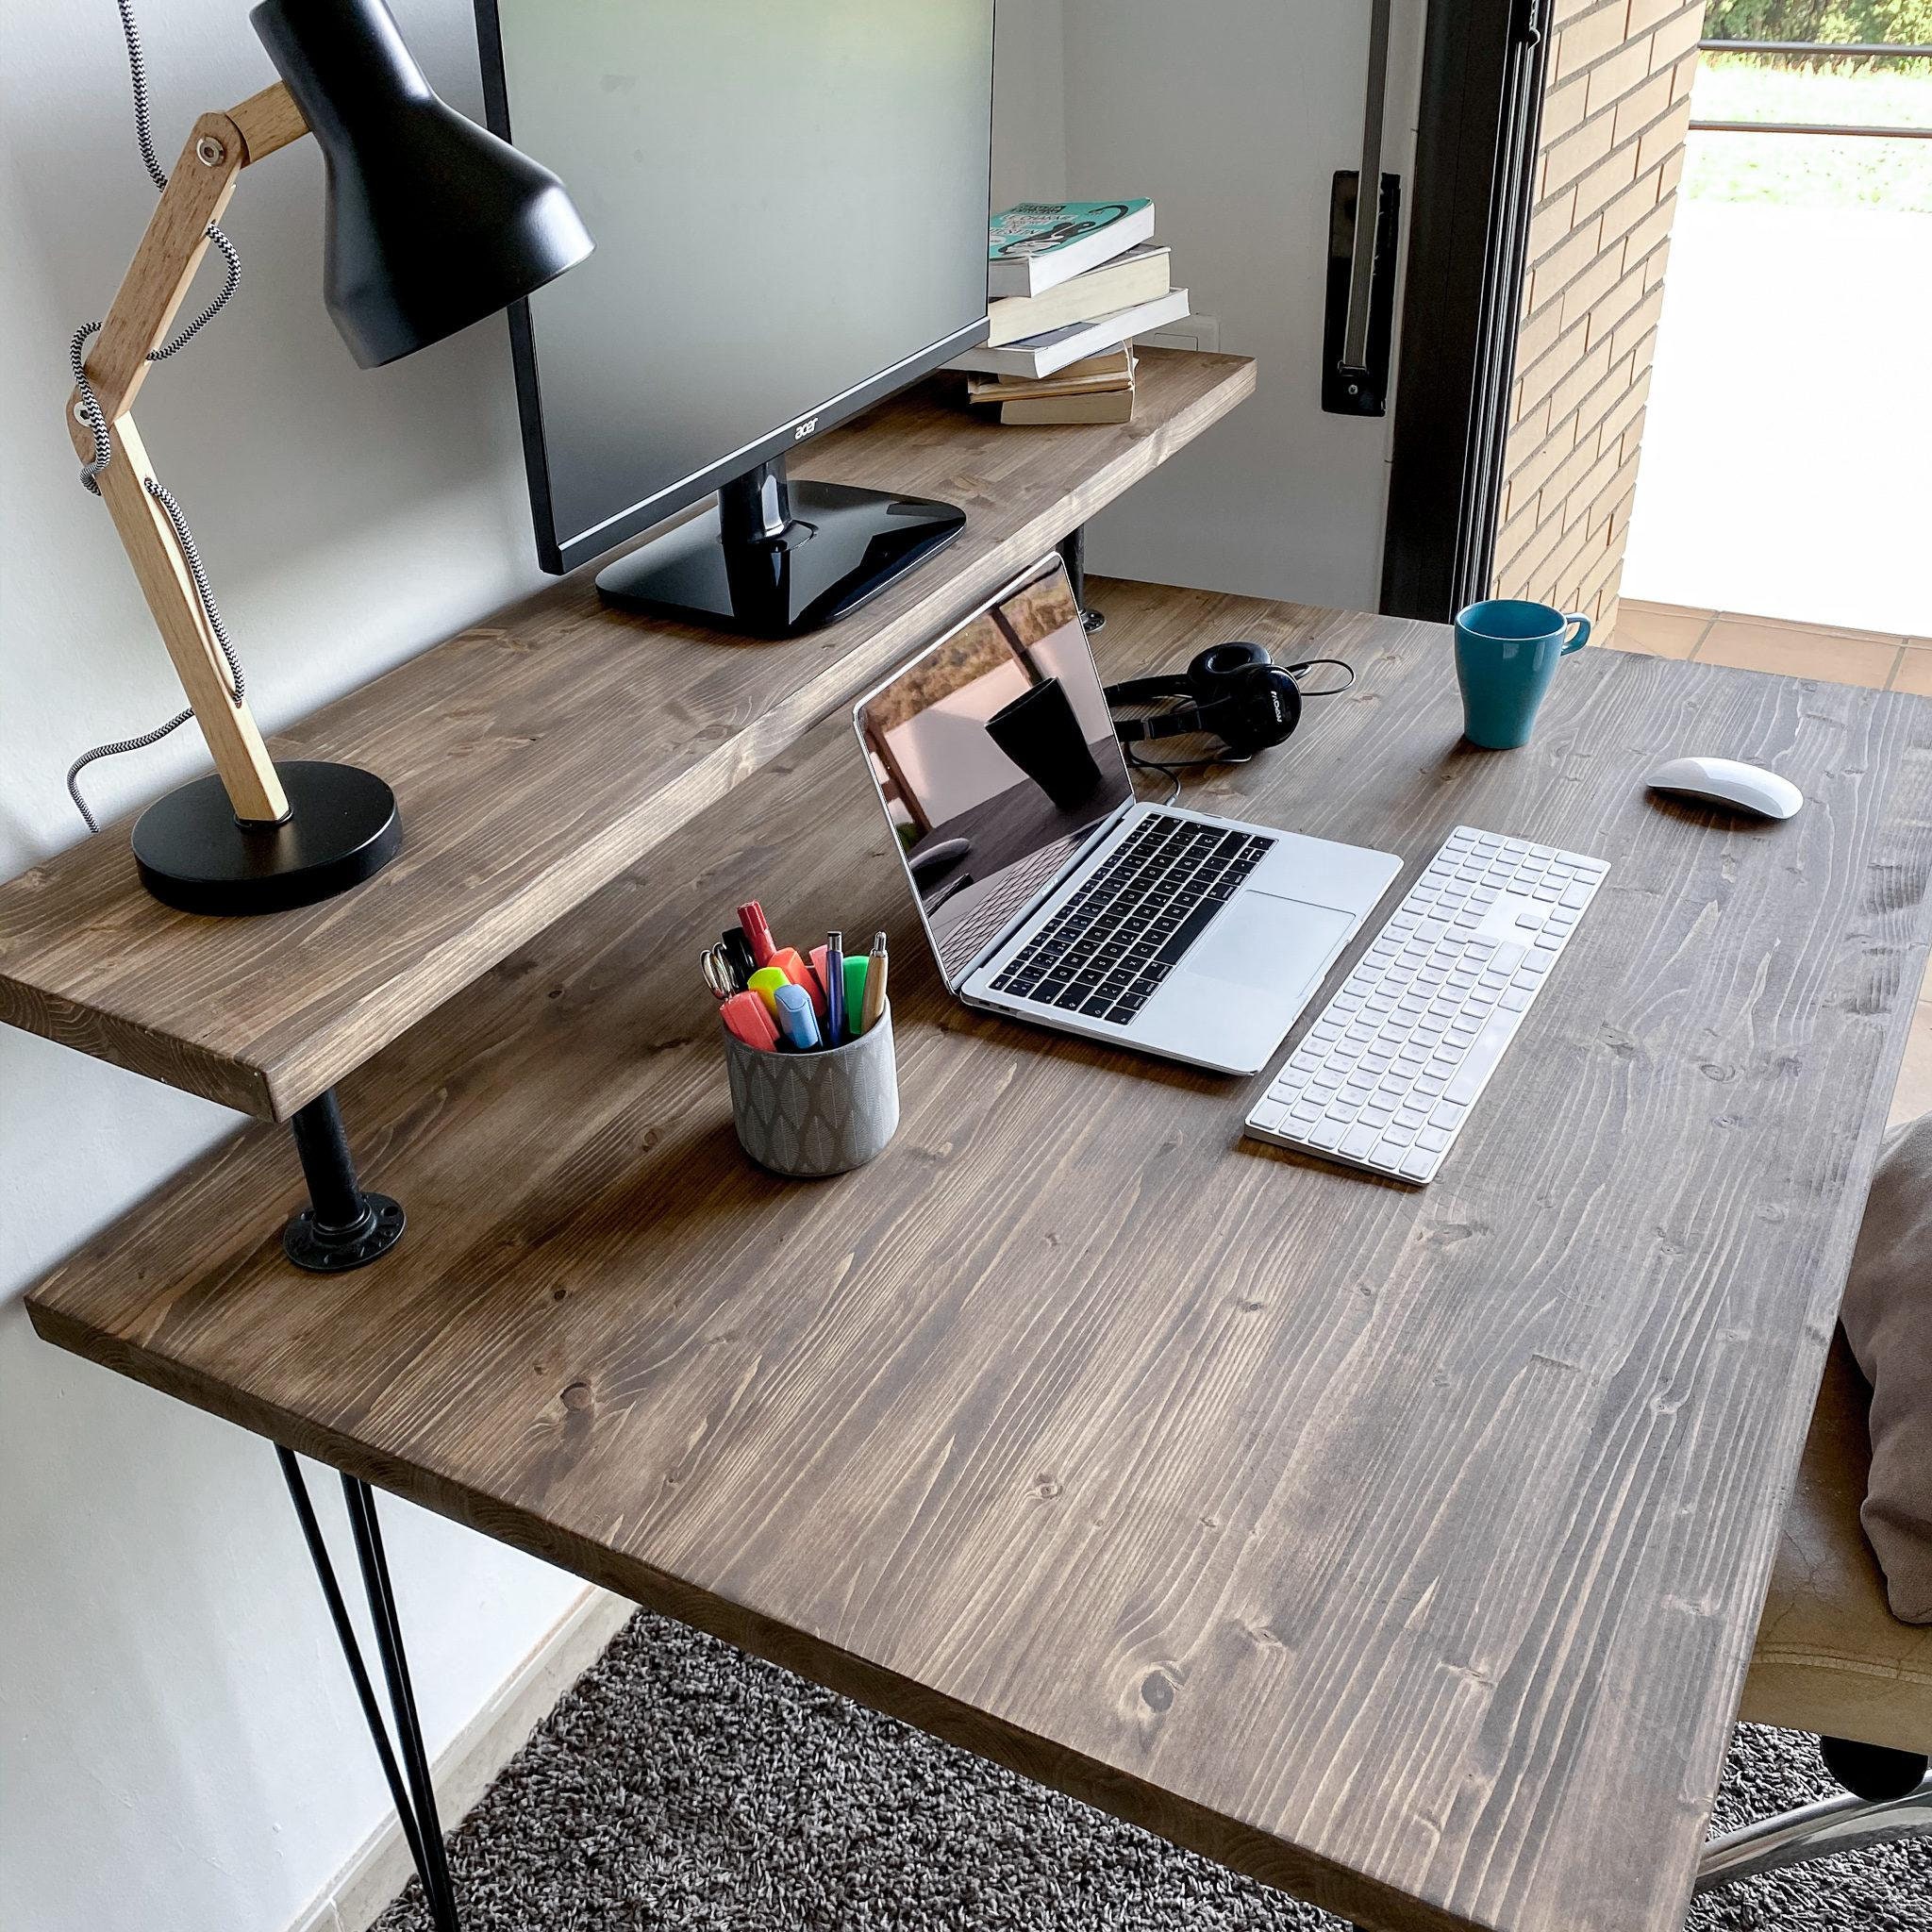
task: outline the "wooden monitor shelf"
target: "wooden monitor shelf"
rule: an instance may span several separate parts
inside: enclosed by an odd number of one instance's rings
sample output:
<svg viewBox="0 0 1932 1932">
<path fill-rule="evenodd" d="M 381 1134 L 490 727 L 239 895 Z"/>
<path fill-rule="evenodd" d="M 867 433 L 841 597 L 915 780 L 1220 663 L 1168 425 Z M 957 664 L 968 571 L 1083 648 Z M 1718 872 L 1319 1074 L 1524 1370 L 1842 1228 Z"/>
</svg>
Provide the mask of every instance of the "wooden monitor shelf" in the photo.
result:
<svg viewBox="0 0 1932 1932">
<path fill-rule="evenodd" d="M 981 422 L 932 385 L 899 397 L 809 446 L 797 474 L 946 498 L 968 509 L 966 532 L 948 549 L 847 621 L 791 643 L 746 642 L 605 608 L 587 571 L 441 644 L 274 738 L 277 756 L 351 759 L 391 779 L 405 819 L 405 851 L 387 871 L 345 897 L 270 917 L 225 922 L 171 911 L 138 885 L 121 824 L 0 887 L 0 1019 L 201 1096 L 264 1117 L 286 1119 L 599 889 L 883 674 L 891 665 L 1209 426 L 1255 388 L 1247 358 L 1153 350 L 1142 357 L 1136 420 L 1125 425 L 1020 430 Z"/>
</svg>

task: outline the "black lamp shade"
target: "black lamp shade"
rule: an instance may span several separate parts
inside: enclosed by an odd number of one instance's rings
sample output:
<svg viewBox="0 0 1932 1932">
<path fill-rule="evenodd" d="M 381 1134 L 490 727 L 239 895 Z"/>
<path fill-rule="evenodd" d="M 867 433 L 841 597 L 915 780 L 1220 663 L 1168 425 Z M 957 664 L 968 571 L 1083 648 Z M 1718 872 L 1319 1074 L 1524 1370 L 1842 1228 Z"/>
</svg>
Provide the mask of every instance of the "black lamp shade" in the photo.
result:
<svg viewBox="0 0 1932 1932">
<path fill-rule="evenodd" d="M 445 105 L 430 89 L 382 0 L 261 0 L 249 18 L 323 150 L 328 183 L 325 273 L 325 303 L 358 363 L 367 369 L 396 360 L 503 308 L 586 258 L 592 242 L 563 186 L 553 174 Z"/>
</svg>

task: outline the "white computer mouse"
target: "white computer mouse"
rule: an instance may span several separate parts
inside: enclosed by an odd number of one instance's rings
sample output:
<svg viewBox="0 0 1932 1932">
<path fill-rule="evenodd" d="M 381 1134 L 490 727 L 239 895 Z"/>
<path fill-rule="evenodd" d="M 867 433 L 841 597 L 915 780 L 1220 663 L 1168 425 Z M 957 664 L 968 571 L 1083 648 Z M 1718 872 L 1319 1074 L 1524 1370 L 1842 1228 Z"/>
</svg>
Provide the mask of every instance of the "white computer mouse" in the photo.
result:
<svg viewBox="0 0 1932 1932">
<path fill-rule="evenodd" d="M 1794 815 L 1805 802 L 1803 793 L 1791 782 L 1770 771 L 1740 761 L 1723 758 L 1695 756 L 1674 758 L 1653 769 L 1645 781 L 1651 789 L 1720 803 L 1746 812 L 1782 821 Z"/>
</svg>

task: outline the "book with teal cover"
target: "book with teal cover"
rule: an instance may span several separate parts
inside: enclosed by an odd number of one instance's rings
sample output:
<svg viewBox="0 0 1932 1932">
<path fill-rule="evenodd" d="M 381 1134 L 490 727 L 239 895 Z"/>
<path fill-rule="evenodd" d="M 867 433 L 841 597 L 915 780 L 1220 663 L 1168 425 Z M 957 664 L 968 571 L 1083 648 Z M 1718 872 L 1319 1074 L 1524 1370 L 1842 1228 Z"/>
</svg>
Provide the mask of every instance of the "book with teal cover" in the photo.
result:
<svg viewBox="0 0 1932 1932">
<path fill-rule="evenodd" d="M 1118 202 L 1021 203 L 992 217 L 989 225 L 989 260 L 997 260 L 1013 256 L 1042 254 L 1067 245 L 1070 242 L 1122 221 L 1152 205 L 1145 198 Z"/>
<path fill-rule="evenodd" d="M 1155 212 L 1150 199 L 1137 198 L 1109 202 L 1020 203 L 993 216 L 989 223 L 989 296 L 1033 295 L 1114 258 L 1152 235 Z"/>
</svg>

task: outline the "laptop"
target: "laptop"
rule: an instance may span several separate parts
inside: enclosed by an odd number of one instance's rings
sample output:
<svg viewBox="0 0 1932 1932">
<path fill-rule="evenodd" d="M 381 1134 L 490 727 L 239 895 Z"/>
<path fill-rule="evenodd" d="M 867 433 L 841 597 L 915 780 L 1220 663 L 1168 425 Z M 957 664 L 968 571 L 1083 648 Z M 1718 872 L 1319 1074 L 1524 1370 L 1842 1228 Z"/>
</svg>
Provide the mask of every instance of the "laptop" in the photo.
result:
<svg viewBox="0 0 1932 1932">
<path fill-rule="evenodd" d="M 1401 870 L 1394 856 L 1137 799 L 1067 573 L 1057 554 L 1042 560 L 858 701 L 854 724 L 945 987 L 965 1004 L 1062 1031 L 1229 1074 L 1254 1073 L 1267 1062 L 1335 959 Z"/>
</svg>

